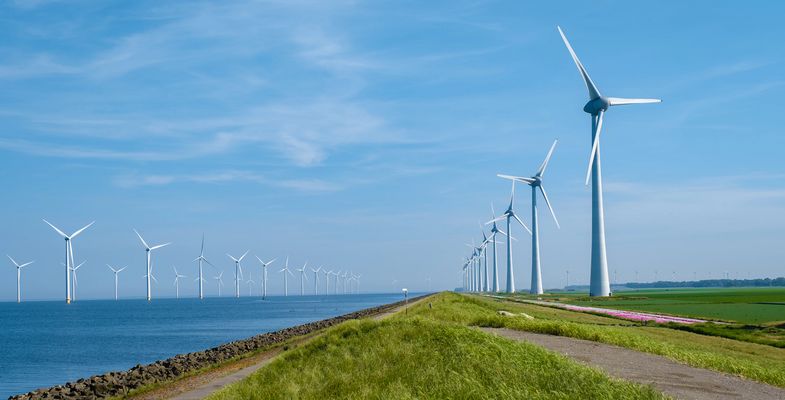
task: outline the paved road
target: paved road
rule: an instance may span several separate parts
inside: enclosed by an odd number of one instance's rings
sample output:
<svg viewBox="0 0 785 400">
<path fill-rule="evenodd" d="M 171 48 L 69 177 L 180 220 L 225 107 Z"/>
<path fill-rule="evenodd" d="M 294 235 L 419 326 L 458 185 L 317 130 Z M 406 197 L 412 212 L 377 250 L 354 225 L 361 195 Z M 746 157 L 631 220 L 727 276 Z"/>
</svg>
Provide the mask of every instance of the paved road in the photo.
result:
<svg viewBox="0 0 785 400">
<path fill-rule="evenodd" d="M 659 391 L 678 399 L 713 400 L 738 399 L 753 400 L 776 399 L 785 399 L 785 389 L 764 384 L 722 373 L 681 364 L 664 357 L 601 343 L 578 339 L 519 331 L 503 328 L 480 328 L 484 331 L 515 340 L 531 342 L 589 365 L 601 369 L 611 376 L 643 384 L 650 384 Z"/>
</svg>

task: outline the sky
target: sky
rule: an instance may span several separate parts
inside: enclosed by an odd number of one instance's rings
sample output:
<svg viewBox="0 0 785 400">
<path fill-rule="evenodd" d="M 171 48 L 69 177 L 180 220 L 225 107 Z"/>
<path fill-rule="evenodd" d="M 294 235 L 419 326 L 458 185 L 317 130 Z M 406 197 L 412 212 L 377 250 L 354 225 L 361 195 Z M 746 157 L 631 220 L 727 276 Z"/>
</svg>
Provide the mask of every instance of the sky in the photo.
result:
<svg viewBox="0 0 785 400">
<path fill-rule="evenodd" d="M 120 296 L 144 296 L 145 253 L 132 229 L 137 228 L 149 243 L 174 242 L 154 254 L 155 296 L 173 296 L 174 265 L 185 276 L 180 294 L 194 296 L 196 263 L 202 233 L 206 238 L 206 257 L 225 272 L 223 294 L 231 292 L 232 261 L 225 255 L 251 251 L 243 265 L 257 283 L 260 269 L 255 257 L 279 259 L 271 268 L 269 291 L 282 291 L 281 260 L 361 273 L 361 291 L 451 289 L 461 284 L 461 260 L 471 251 L 465 244 L 481 238 L 480 225 L 509 203 L 510 185 L 495 174 L 533 175 L 554 139 L 560 139 L 544 180 L 562 229 L 540 213 L 544 287 L 563 287 L 568 269 L 571 285 L 589 282 L 591 190 L 583 184 L 590 148 L 590 118 L 582 111 L 587 91 L 555 27 L 560 24 L 603 95 L 663 98 L 662 104 L 613 108 L 605 117 L 602 147 L 609 270 L 616 281 L 734 277 L 785 276 L 785 174 L 782 99 L 785 94 L 783 4 L 762 0 L 739 4 L 703 1 L 650 3 L 600 0 L 587 8 L 583 2 L 458 1 L 233 1 L 157 2 L 18 0 L 0 4 L 0 177 L 4 186 L 0 251 L 20 261 L 36 261 L 22 271 L 23 298 L 63 299 L 63 241 L 41 218 L 71 232 L 92 221 L 97 222 L 74 241 L 76 262 L 87 261 L 79 272 L 80 298 L 107 298 L 113 295 L 113 277 L 106 264 L 129 267 L 120 276 Z M 530 286 L 529 235 L 514 226 L 513 258 L 518 289 Z M 15 269 L 8 261 L 0 270 L 0 300 L 15 299 Z M 526 223 L 531 222 L 529 188 L 518 187 L 515 207 Z M 208 278 L 207 295 L 215 295 L 215 281 Z M 299 290 L 299 280 L 293 279 L 289 291 Z"/>
</svg>

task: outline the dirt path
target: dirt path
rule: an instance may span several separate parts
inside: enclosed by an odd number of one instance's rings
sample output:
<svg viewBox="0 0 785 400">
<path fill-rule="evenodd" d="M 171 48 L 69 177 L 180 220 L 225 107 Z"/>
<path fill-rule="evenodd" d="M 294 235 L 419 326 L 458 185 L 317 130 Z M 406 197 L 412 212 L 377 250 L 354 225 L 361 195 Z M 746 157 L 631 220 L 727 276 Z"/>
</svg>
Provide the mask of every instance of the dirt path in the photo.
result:
<svg viewBox="0 0 785 400">
<path fill-rule="evenodd" d="M 249 376 L 258 370 L 271 363 L 283 350 L 279 347 L 259 354 L 226 367 L 185 379 L 174 384 L 139 397 L 134 397 L 134 400 L 154 400 L 161 399 L 184 400 L 193 400 L 202 399 L 219 390 L 225 386 L 239 381 Z M 381 320 L 405 309 L 405 304 L 371 317 L 375 320 Z M 304 344 L 322 333 L 316 333 L 292 343 L 299 345 Z M 408 307 L 412 306 L 425 299 L 418 300 L 409 302 Z"/>
<path fill-rule="evenodd" d="M 663 357 L 605 344 L 585 340 L 519 331 L 503 328 L 480 328 L 484 331 L 515 340 L 531 342 L 584 363 L 602 370 L 611 376 L 643 384 L 650 384 L 659 391 L 678 399 L 715 400 L 738 399 L 762 400 L 767 399 L 785 399 L 785 389 L 780 388 L 722 373 L 693 367 L 675 362 Z"/>
</svg>

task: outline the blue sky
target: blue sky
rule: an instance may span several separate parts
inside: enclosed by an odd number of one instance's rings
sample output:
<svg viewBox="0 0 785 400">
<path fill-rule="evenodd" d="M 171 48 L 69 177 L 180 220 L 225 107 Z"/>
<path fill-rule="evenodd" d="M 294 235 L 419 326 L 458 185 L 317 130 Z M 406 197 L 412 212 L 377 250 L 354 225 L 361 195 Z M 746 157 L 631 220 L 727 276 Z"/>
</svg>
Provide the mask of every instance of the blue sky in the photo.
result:
<svg viewBox="0 0 785 400">
<path fill-rule="evenodd" d="M 88 261 L 80 272 L 80 298 L 109 297 L 113 279 L 105 263 L 129 266 L 121 276 L 121 296 L 143 296 L 144 251 L 131 230 L 137 227 L 150 242 L 175 242 L 155 255 L 159 297 L 174 294 L 172 264 L 191 278 L 202 232 L 207 235 L 207 257 L 231 274 L 227 252 L 251 254 L 362 272 L 364 290 L 391 290 L 394 285 L 424 290 L 428 276 L 434 289 L 458 286 L 460 259 L 469 252 L 464 243 L 480 237 L 478 222 L 490 219 L 490 202 L 500 211 L 509 200 L 509 185 L 494 174 L 533 174 L 554 138 L 560 139 L 545 181 L 562 226 L 561 230 L 542 214 L 542 261 L 545 287 L 562 286 L 567 268 L 573 283 L 588 282 L 590 234 L 590 190 L 582 184 L 590 148 L 589 117 L 581 109 L 586 100 L 585 88 L 555 28 L 561 25 L 602 93 L 622 97 L 660 97 L 662 104 L 613 109 L 604 121 L 603 154 L 609 264 L 620 280 L 666 278 L 719 277 L 727 271 L 740 277 L 784 275 L 785 177 L 782 99 L 785 92 L 783 6 L 775 3 L 668 2 L 655 5 L 620 1 L 540 3 L 481 1 L 413 2 L 308 1 L 138 2 L 18 0 L 0 5 L 0 173 L 4 188 L 0 250 L 20 260 L 37 260 L 23 275 L 23 294 L 29 298 L 63 298 L 62 241 L 41 221 L 44 217 L 70 232 L 95 219 L 96 224 L 75 241 L 76 259 Z M 514 247 L 517 287 L 529 286 L 530 251 L 525 239 Z M 0 281 L 1 299 L 15 298 L 14 271 L 9 262 Z M 530 222 L 528 189 L 519 188 L 518 213 Z M 271 274 L 271 292 L 283 290 L 280 274 Z M 188 280 L 181 292 L 192 296 L 196 287 Z M 253 279 L 258 280 L 258 266 L 249 260 Z"/>
</svg>

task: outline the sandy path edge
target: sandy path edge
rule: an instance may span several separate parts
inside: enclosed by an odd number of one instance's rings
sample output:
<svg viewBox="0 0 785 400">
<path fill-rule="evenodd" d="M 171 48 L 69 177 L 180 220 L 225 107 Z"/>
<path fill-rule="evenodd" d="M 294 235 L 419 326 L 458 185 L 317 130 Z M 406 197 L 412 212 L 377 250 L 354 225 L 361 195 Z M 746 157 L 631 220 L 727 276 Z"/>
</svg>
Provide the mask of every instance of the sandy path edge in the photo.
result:
<svg viewBox="0 0 785 400">
<path fill-rule="evenodd" d="M 530 342 L 602 370 L 610 376 L 652 386 L 656 389 L 670 396 L 680 399 L 710 400 L 741 399 L 761 400 L 768 399 L 785 399 L 785 389 L 723 373 L 694 367 L 678 363 L 667 358 L 611 345 L 579 339 L 520 331 L 504 328 L 478 328 L 485 332 L 498 335 L 513 340 Z"/>
</svg>

